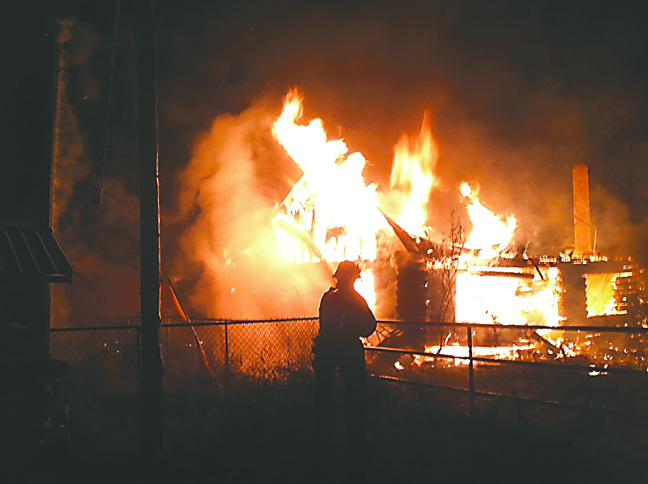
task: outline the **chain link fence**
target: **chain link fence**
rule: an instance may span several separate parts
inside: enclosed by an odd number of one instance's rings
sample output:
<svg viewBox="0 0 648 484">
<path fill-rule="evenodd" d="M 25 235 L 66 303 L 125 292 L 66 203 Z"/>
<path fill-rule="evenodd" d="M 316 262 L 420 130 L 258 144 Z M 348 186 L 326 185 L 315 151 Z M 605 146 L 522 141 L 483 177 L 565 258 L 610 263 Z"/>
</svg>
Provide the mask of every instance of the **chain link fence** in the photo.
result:
<svg viewBox="0 0 648 484">
<path fill-rule="evenodd" d="M 163 398 L 164 423 L 170 435 L 193 434 L 206 431 L 205 420 L 222 418 L 223 412 L 237 403 L 237 399 L 250 397 L 249 391 L 267 386 L 284 384 L 296 379 L 310 379 L 312 343 L 317 331 L 317 318 L 246 321 L 196 320 L 191 325 L 176 319 L 163 319 L 160 331 L 160 349 L 164 367 Z M 88 446 L 88 451 L 119 448 L 129 452 L 137 449 L 140 429 L 138 399 L 139 373 L 139 319 L 70 319 L 58 320 L 51 332 L 50 354 L 52 358 L 63 360 L 70 364 L 71 372 L 58 379 L 61 397 L 68 403 L 72 438 Z"/>
<path fill-rule="evenodd" d="M 83 446 L 89 451 L 100 452 L 137 441 L 139 424 L 138 405 L 138 330 L 136 325 L 96 327 L 98 320 L 93 328 L 62 328 L 50 331 L 50 354 L 52 358 L 68 361 L 71 372 L 57 379 L 60 389 L 59 398 L 67 403 L 69 432 L 72 442 Z"/>
<path fill-rule="evenodd" d="M 310 367 L 312 342 L 317 332 L 317 318 L 264 321 L 196 321 L 192 325 L 166 320 L 161 329 L 161 353 L 165 368 L 165 384 L 169 391 L 181 390 L 186 392 L 188 380 L 194 379 L 201 383 L 205 378 L 213 380 L 217 387 L 226 384 L 228 379 L 253 379 L 262 381 L 284 379 L 293 373 L 307 371 Z M 200 389 L 204 391 L 204 386 L 199 384 Z"/>
<path fill-rule="evenodd" d="M 415 323 L 382 321 L 368 343 L 367 360 L 370 373 L 380 378 L 459 391 L 473 399 L 494 397 L 634 414 L 646 414 L 646 371 L 648 364 L 647 330 L 640 328 L 560 328 L 560 338 L 553 340 L 539 328 L 500 325 L 495 327 L 462 323 Z M 179 319 L 165 319 L 160 330 L 160 347 L 164 369 L 162 398 L 164 431 L 167 438 L 179 440 L 216 432 L 223 421 L 245 407 L 256 413 L 270 411 L 281 406 L 283 398 L 297 398 L 309 403 L 313 393 L 312 344 L 318 328 L 318 318 L 254 321 L 196 320 L 190 325 Z M 138 319 L 104 320 L 65 320 L 51 332 L 51 357 L 69 362 L 72 371 L 59 379 L 62 397 L 69 403 L 71 436 L 94 452 L 106 448 L 134 451 L 138 449 L 140 424 L 138 401 L 139 371 Z M 280 391 L 290 384 L 290 392 Z"/>
</svg>

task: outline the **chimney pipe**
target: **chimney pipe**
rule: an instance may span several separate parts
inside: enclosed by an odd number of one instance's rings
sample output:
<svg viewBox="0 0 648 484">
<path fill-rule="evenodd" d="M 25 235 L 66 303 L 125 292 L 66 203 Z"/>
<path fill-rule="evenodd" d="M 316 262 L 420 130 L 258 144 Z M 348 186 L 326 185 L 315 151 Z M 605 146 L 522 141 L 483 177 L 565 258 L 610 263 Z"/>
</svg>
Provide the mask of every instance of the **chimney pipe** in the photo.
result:
<svg viewBox="0 0 648 484">
<path fill-rule="evenodd" d="M 578 165 L 573 168 L 573 185 L 575 245 L 574 258 L 586 258 L 593 254 L 593 235 L 590 210 L 589 177 L 587 164 Z"/>
</svg>

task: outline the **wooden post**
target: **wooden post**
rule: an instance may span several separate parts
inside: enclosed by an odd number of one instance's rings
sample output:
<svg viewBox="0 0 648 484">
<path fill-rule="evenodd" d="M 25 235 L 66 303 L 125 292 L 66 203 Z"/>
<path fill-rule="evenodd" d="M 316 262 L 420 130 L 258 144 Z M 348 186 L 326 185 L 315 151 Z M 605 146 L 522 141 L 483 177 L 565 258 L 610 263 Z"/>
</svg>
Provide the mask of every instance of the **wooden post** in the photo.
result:
<svg viewBox="0 0 648 484">
<path fill-rule="evenodd" d="M 142 456 L 152 458 L 159 454 L 162 422 L 161 413 L 162 379 L 163 368 L 160 351 L 159 329 L 161 322 L 160 293 L 160 228 L 159 205 L 158 156 L 157 92 L 156 54 L 154 0 L 137 0 L 137 57 L 139 180 L 140 192 L 140 248 L 141 252 L 140 281 L 141 309 L 140 338 L 140 405 L 142 429 Z"/>
</svg>

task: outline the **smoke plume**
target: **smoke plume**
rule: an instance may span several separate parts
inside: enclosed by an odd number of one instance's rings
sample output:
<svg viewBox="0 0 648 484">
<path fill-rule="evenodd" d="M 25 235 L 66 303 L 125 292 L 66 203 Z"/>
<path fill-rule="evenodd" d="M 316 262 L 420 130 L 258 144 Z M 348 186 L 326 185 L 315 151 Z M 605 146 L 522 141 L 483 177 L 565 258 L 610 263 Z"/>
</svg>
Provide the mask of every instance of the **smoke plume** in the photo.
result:
<svg viewBox="0 0 648 484">
<path fill-rule="evenodd" d="M 265 103 L 261 103 L 237 115 L 224 115 L 215 119 L 210 129 L 196 141 L 191 162 L 178 176 L 177 212 L 173 215 L 176 227 L 180 232 L 181 253 L 174 263 L 174 274 L 179 274 L 193 285 L 190 298 L 193 309 L 206 316 L 216 317 L 290 317 L 316 314 L 319 297 L 331 279 L 320 264 L 297 265 L 289 263 L 281 254 L 277 242 L 277 231 L 282 229 L 273 223 L 278 204 L 292 186 L 289 180 L 280 181 L 282 175 L 289 176 L 291 166 L 281 169 L 286 157 L 271 136 L 272 118 Z"/>
</svg>

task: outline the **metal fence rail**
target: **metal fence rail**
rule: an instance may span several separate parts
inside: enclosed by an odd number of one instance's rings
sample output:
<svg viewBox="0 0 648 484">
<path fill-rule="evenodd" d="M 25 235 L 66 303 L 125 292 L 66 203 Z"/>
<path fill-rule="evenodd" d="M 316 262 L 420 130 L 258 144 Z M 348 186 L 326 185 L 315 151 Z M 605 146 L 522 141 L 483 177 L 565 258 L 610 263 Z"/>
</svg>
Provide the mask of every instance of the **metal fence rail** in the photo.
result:
<svg viewBox="0 0 648 484">
<path fill-rule="evenodd" d="M 456 345 L 429 346 L 427 350 L 390 346 L 388 339 L 375 346 L 367 346 L 370 364 L 372 376 L 392 381 L 440 388 L 467 393 L 470 400 L 470 411 L 474 412 L 475 398 L 479 396 L 511 399 L 539 404 L 643 416 L 648 416 L 646 383 L 648 376 L 648 328 L 636 327 L 566 326 L 556 327 L 466 323 L 445 323 L 405 321 L 381 321 L 380 324 L 390 327 L 415 327 L 428 333 L 450 333 Z M 485 357 L 476 355 L 476 349 L 482 345 L 493 348 L 524 336 L 534 335 L 538 331 L 555 331 L 571 335 L 565 339 L 571 346 L 562 354 L 562 348 L 543 342 L 550 348 L 547 355 L 537 351 L 506 357 Z M 584 352 L 572 351 L 574 341 L 583 343 Z M 465 347 L 465 355 L 450 354 L 452 348 Z M 595 339 L 604 346 L 592 348 L 591 342 Z M 573 373 L 577 376 L 560 376 L 564 371 Z M 405 365 L 399 364 L 403 357 L 410 358 Z M 579 389 L 583 392 L 581 398 L 576 398 Z M 452 373 L 451 379 L 442 373 Z"/>
</svg>

